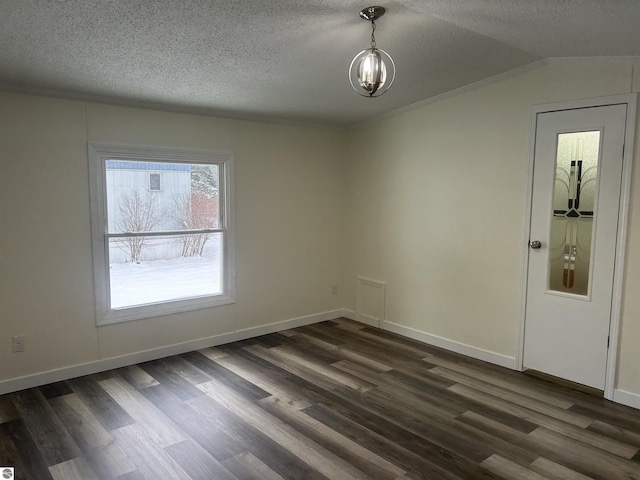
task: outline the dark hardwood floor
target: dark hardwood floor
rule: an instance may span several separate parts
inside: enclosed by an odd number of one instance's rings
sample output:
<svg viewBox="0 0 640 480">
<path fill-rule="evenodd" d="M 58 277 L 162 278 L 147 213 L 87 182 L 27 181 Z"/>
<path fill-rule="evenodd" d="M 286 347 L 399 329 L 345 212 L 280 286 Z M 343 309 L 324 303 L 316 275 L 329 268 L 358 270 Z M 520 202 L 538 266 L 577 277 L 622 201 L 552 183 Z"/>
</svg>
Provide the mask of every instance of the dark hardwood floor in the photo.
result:
<svg viewBox="0 0 640 480">
<path fill-rule="evenodd" d="M 222 479 L 370 479 L 388 480 L 430 479 L 439 480 L 470 479 L 640 479 L 640 411 L 617 405 L 585 393 L 445 351 L 380 330 L 341 319 L 0 396 L 0 466 L 15 466 L 17 479 L 107 480 Z"/>
</svg>

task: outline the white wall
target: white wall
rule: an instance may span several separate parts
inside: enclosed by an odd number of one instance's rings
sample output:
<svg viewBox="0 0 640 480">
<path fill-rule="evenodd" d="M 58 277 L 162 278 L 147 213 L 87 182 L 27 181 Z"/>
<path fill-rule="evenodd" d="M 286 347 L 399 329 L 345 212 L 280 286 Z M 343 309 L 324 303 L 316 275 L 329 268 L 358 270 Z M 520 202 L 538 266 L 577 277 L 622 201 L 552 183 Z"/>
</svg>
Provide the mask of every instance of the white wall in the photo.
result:
<svg viewBox="0 0 640 480">
<path fill-rule="evenodd" d="M 522 267 L 521 257 L 526 245 L 524 231 L 531 105 L 640 91 L 640 62 L 628 59 L 598 60 L 556 60 L 390 117 L 361 126 L 352 131 L 346 189 L 346 263 L 347 307 L 356 308 L 356 277 L 360 275 L 387 282 L 386 321 L 474 348 L 515 363 Z M 640 299 L 635 293 L 640 287 L 640 252 L 632 246 L 640 241 L 640 167 L 634 166 L 634 171 L 618 384 L 619 389 L 640 394 L 640 376 L 636 373 L 640 358 Z"/>
<path fill-rule="evenodd" d="M 235 121 L 0 92 L 0 381 L 191 341 L 240 330 L 334 310 L 342 305 L 341 295 L 331 295 L 331 283 L 341 284 L 342 188 L 345 147 L 345 134 L 330 130 Z M 113 143 L 203 149 L 234 152 L 236 172 L 237 301 L 234 305 L 102 327 L 95 327 L 89 207 L 87 142 Z M 26 335 L 26 353 L 11 353 L 11 335 Z"/>
</svg>

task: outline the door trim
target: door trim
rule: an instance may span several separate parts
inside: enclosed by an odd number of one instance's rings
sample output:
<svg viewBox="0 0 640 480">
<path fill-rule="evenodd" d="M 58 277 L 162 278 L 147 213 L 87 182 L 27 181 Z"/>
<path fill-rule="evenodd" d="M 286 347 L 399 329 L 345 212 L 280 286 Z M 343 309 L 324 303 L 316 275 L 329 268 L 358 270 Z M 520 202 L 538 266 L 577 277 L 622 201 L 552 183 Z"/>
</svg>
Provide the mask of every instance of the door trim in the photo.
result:
<svg viewBox="0 0 640 480">
<path fill-rule="evenodd" d="M 566 110 L 624 104 L 628 105 L 625 126 L 625 146 L 623 156 L 622 175 L 616 244 L 616 256 L 615 260 L 609 334 L 610 341 L 607 356 L 604 397 L 609 400 L 614 400 L 615 377 L 618 358 L 618 347 L 626 250 L 632 163 L 633 159 L 637 103 L 637 94 L 633 93 L 546 104 L 533 105 L 531 111 L 529 141 L 528 149 L 529 155 L 524 212 L 525 223 L 523 231 L 521 257 L 521 273 L 519 311 L 516 340 L 516 369 L 523 371 L 525 317 L 529 259 L 529 246 L 533 188 L 534 161 L 537 121 L 537 114 Z"/>
</svg>

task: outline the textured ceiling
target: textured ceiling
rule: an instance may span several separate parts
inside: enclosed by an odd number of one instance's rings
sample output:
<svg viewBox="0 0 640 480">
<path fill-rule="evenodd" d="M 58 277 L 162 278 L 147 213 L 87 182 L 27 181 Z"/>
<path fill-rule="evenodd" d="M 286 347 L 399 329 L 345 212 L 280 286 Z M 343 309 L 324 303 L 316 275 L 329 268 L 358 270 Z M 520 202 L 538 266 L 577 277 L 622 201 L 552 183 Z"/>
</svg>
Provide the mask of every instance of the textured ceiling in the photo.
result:
<svg viewBox="0 0 640 480">
<path fill-rule="evenodd" d="M 640 0 L 399 0 L 381 3 L 388 11 L 377 23 L 377 45 L 391 54 L 397 66 L 396 84 L 379 99 L 360 98 L 348 84 L 347 69 L 354 55 L 369 45 L 370 25 L 357 16 L 370 3 L 345 0 L 307 2 L 300 0 L 0 0 L 0 88 L 139 105 L 145 105 L 234 117 L 346 125 L 382 114 L 548 57 L 640 55 Z"/>
</svg>

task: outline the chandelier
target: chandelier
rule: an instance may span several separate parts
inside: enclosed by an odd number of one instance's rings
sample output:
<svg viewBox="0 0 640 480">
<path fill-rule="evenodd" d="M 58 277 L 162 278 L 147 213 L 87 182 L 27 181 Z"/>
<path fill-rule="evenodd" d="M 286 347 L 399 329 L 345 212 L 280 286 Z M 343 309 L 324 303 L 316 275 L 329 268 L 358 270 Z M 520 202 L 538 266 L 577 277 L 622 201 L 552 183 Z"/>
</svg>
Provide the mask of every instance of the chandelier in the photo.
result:
<svg viewBox="0 0 640 480">
<path fill-rule="evenodd" d="M 349 70 L 349 76 L 350 82 L 355 91 L 359 94 L 366 97 L 376 97 L 381 95 L 389 89 L 395 78 L 395 63 L 388 53 L 376 46 L 375 34 L 376 26 L 375 21 L 385 13 L 385 8 L 377 6 L 372 6 L 359 11 L 359 16 L 363 19 L 371 22 L 372 30 L 370 47 L 358 53 L 352 61 Z"/>
</svg>

